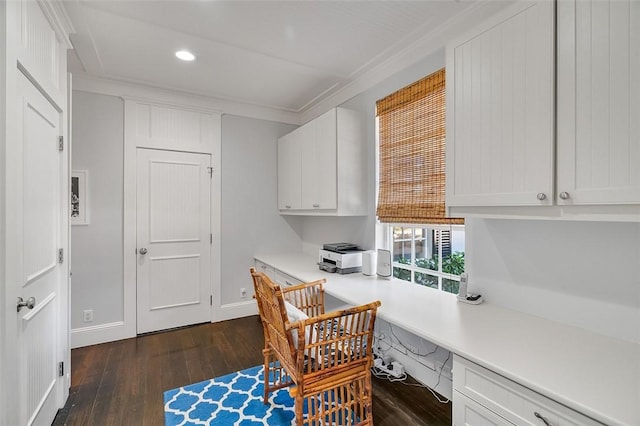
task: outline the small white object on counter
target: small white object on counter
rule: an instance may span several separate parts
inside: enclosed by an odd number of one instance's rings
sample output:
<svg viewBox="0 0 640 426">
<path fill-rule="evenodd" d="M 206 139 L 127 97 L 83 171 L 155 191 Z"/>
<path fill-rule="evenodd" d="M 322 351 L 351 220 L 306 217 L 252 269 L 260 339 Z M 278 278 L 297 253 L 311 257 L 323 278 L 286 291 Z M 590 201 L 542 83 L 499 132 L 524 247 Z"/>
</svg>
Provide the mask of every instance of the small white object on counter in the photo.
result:
<svg viewBox="0 0 640 426">
<path fill-rule="evenodd" d="M 377 275 L 382 278 L 387 279 L 391 279 L 392 275 L 392 269 L 391 252 L 387 250 L 378 249 L 377 260 Z"/>
<path fill-rule="evenodd" d="M 377 253 L 373 250 L 369 250 L 362 253 L 362 274 L 370 276 L 376 275 L 377 269 Z"/>
<path fill-rule="evenodd" d="M 468 293 L 468 275 L 466 272 L 461 275 L 459 285 L 459 289 L 457 299 L 460 302 L 476 305 L 483 302 L 482 296 L 478 294 L 473 294 Z"/>
</svg>

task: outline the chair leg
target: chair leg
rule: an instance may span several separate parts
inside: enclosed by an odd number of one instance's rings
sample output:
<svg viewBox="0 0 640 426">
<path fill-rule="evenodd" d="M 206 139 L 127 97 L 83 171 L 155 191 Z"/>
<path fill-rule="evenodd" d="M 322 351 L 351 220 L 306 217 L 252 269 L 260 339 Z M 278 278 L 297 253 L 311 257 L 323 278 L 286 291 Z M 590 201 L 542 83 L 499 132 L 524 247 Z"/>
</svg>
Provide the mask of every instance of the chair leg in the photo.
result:
<svg viewBox="0 0 640 426">
<path fill-rule="evenodd" d="M 268 403 L 269 395 L 271 388 L 270 380 L 269 378 L 271 371 L 270 364 L 271 366 L 271 350 L 267 349 L 263 349 L 264 361 L 264 387 L 263 402 L 265 405 Z"/>
<path fill-rule="evenodd" d="M 304 398 L 299 388 L 295 396 L 294 405 L 295 417 L 297 426 L 303 426 L 304 422 L 303 407 L 304 402 Z M 311 410 L 311 407 L 308 408 Z"/>
</svg>

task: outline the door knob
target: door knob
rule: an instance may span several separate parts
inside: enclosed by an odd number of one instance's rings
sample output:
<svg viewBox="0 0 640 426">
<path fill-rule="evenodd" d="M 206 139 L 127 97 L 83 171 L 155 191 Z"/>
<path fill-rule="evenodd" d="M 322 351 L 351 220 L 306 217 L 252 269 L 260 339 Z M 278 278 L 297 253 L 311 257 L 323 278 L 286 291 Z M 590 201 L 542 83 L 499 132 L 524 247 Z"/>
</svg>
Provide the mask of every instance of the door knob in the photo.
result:
<svg viewBox="0 0 640 426">
<path fill-rule="evenodd" d="M 143 255 L 147 254 L 147 248 L 141 248 L 139 251 L 140 254 Z"/>
<path fill-rule="evenodd" d="M 28 298 L 25 302 L 22 297 L 18 297 L 17 300 L 17 312 L 21 312 L 22 308 L 27 307 L 28 309 L 32 309 L 34 308 L 36 303 L 36 299 L 33 297 Z"/>
</svg>

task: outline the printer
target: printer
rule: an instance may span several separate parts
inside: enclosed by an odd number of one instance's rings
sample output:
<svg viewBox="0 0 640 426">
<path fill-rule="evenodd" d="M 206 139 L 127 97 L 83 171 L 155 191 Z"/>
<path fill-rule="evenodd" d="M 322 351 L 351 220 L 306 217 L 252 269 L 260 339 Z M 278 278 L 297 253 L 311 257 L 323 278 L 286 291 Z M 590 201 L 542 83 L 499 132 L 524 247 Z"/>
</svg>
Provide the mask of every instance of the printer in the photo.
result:
<svg viewBox="0 0 640 426">
<path fill-rule="evenodd" d="M 347 243 L 329 243 L 323 245 L 323 248 L 319 250 L 319 260 L 318 264 L 320 269 L 329 272 L 336 272 L 340 274 L 346 274 L 360 272 L 362 271 L 362 253 L 364 250 L 359 249 L 355 244 Z"/>
</svg>

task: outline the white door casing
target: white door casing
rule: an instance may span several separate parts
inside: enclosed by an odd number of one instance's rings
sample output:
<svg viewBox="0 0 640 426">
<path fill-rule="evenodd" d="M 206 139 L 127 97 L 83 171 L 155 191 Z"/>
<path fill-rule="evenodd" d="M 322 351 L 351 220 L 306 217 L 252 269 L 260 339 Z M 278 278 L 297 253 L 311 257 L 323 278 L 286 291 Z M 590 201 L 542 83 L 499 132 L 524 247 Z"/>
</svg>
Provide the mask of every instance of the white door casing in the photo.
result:
<svg viewBox="0 0 640 426">
<path fill-rule="evenodd" d="M 210 321 L 211 317 L 210 210 L 211 179 L 209 171 L 211 155 L 138 148 L 137 153 L 137 213 L 136 217 L 137 241 L 137 334 Z"/>
<path fill-rule="evenodd" d="M 66 179 L 64 153 L 58 150 L 58 139 L 62 132 L 62 115 L 22 73 L 17 73 L 17 138 L 7 153 L 6 162 L 14 165 L 10 171 L 12 191 L 7 196 L 7 203 L 11 205 L 12 215 L 8 216 L 7 246 L 12 253 L 7 262 L 7 277 L 14 277 L 8 284 L 8 298 L 35 298 L 34 309 L 24 308 L 19 312 L 13 311 L 17 318 L 15 329 L 18 353 L 16 369 L 19 377 L 14 390 L 18 397 L 19 424 L 50 425 L 60 404 L 63 378 L 57 375 L 61 348 L 60 315 L 64 269 L 59 262 L 58 254 L 62 246 L 66 220 L 61 216 L 68 210 L 62 204 Z"/>
</svg>

